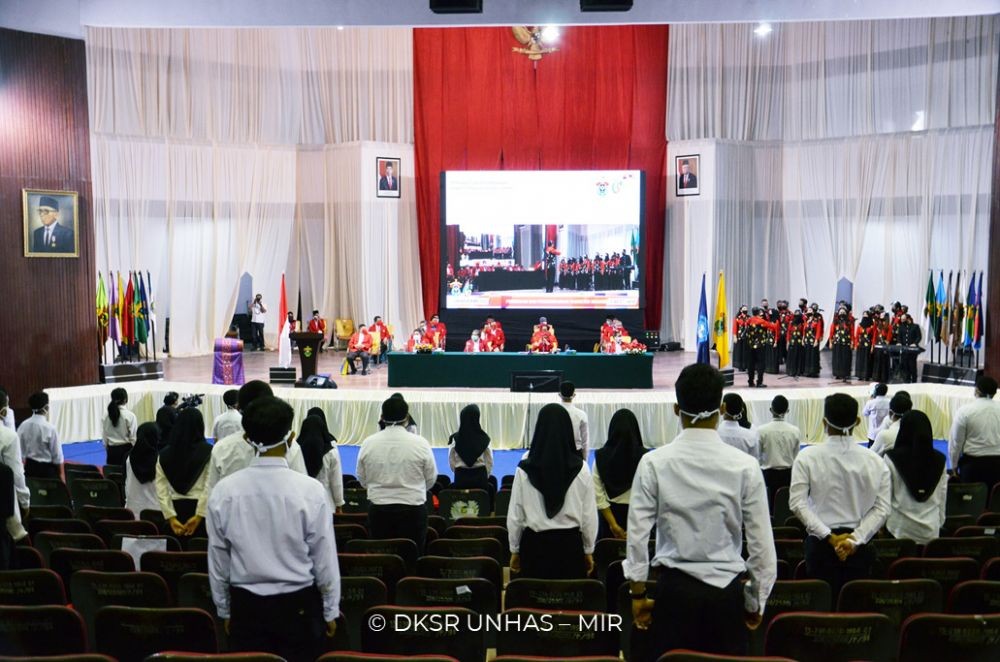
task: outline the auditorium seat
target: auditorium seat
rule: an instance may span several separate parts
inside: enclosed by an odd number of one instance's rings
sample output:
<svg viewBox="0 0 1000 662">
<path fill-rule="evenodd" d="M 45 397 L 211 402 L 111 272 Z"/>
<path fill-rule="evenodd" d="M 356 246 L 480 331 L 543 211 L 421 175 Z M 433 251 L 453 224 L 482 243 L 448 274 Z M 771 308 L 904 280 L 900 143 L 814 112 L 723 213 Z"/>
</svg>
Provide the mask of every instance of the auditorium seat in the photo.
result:
<svg viewBox="0 0 1000 662">
<path fill-rule="evenodd" d="M 954 614 L 975 614 L 1000 613 L 1000 581 L 972 580 L 957 584 L 951 591 L 948 597 L 946 612 Z M 925 611 L 942 611 L 929 609 Z"/>
<path fill-rule="evenodd" d="M 896 654 L 897 636 L 889 618 L 883 614 L 847 614 L 790 612 L 776 616 L 766 631 L 765 654 L 771 656 L 778 656 L 813 662 L 828 662 L 848 660 L 866 660 L 872 662 L 891 662 Z"/>
<path fill-rule="evenodd" d="M 99 520 L 96 525 L 96 532 L 109 546 L 116 535 L 132 537 L 153 536 L 157 536 L 159 532 L 153 523 L 137 520 Z"/>
<path fill-rule="evenodd" d="M 357 524 L 367 529 L 368 523 L 368 517 L 367 513 L 343 513 L 338 513 L 333 515 L 334 525 L 345 524 Z"/>
<path fill-rule="evenodd" d="M 109 507 L 90 505 L 86 505 L 77 509 L 80 518 L 88 522 L 92 527 L 96 528 L 97 522 L 103 520 L 132 521 L 136 520 L 135 514 L 129 509 L 122 507 Z"/>
<path fill-rule="evenodd" d="M 416 543 L 409 539 L 401 538 L 372 540 L 356 538 L 348 541 L 342 549 L 338 544 L 338 550 L 352 554 L 387 554 L 399 556 L 403 560 L 407 574 L 413 573 L 418 555 Z"/>
<path fill-rule="evenodd" d="M 428 543 L 426 551 L 428 556 L 460 557 L 481 556 L 492 558 L 502 567 L 504 556 L 500 542 L 494 538 L 475 538 L 461 539 L 443 538 Z"/>
<path fill-rule="evenodd" d="M 967 557 L 975 559 L 978 563 L 983 563 L 993 557 L 1000 556 L 1000 539 L 990 536 L 980 537 L 958 537 L 938 538 L 930 541 L 924 548 L 924 558 L 940 558 Z"/>
<path fill-rule="evenodd" d="M 16 568 L 24 570 L 27 569 L 40 569 L 46 567 L 45 561 L 39 551 L 34 547 L 28 546 L 16 545 L 14 548 L 14 563 Z"/>
<path fill-rule="evenodd" d="M 886 614 L 897 630 L 908 617 L 916 613 L 941 612 L 944 606 L 944 594 L 939 583 L 930 579 L 909 579 L 905 580 L 859 580 L 847 582 L 842 588 L 837 605 L 837 611 L 843 613 L 863 613 L 870 612 Z"/>
<path fill-rule="evenodd" d="M 32 518 L 63 519 L 70 519 L 74 518 L 74 514 L 72 510 L 69 506 L 61 505 L 38 505 L 31 503 L 30 514 Z"/>
<path fill-rule="evenodd" d="M 439 502 L 438 513 L 448 521 L 453 522 L 461 518 L 487 516 L 491 515 L 490 497 L 487 491 L 480 489 L 458 489 L 446 488 L 437 493 Z"/>
<path fill-rule="evenodd" d="M 216 635 L 221 650 L 228 650 L 227 641 L 228 637 L 225 632 L 223 619 L 218 618 L 215 604 L 211 592 L 209 576 L 203 573 L 188 573 L 181 576 L 178 582 L 177 592 L 173 596 L 173 606 L 188 608 L 200 609 L 211 615 L 215 623 Z"/>
<path fill-rule="evenodd" d="M 170 596 L 166 585 L 162 578 L 152 573 L 132 572 L 110 573 L 84 570 L 73 573 L 70 582 L 70 594 L 73 606 L 81 614 L 87 629 L 88 641 L 95 642 L 95 619 L 99 610 L 106 606 L 117 606 L 155 608 L 164 608 L 170 606 Z"/>
<path fill-rule="evenodd" d="M 121 660 L 140 660 L 159 652 L 180 650 L 187 652 L 218 653 L 218 648 L 212 616 L 200 610 L 184 608 L 142 608 L 107 606 L 98 610 L 95 621 L 96 638 L 94 647 L 99 652 Z"/>
<path fill-rule="evenodd" d="M 47 569 L 23 569 L 17 570 L 0 571 L 0 605 L 9 606 L 39 606 L 50 605 L 63 606 L 67 604 L 65 588 L 59 574 Z"/>
<path fill-rule="evenodd" d="M 63 533 L 86 534 L 93 533 L 92 527 L 82 519 L 71 518 L 65 519 L 55 519 L 36 517 L 30 517 L 27 522 L 27 530 L 33 539 L 40 533 L 44 532 Z"/>
<path fill-rule="evenodd" d="M 833 608 L 833 599 L 830 586 L 825 581 L 814 579 L 805 579 L 801 580 L 776 581 L 771 593 L 767 600 L 761 624 L 756 630 L 750 632 L 749 651 L 752 655 L 762 655 L 765 649 L 765 637 L 770 623 L 778 616 L 785 613 L 820 612 L 830 612 Z"/>
<path fill-rule="evenodd" d="M 208 552 L 209 541 L 207 537 L 181 537 L 180 541 L 182 544 L 184 551 L 197 552 Z"/>
<path fill-rule="evenodd" d="M 144 540 L 161 540 L 165 541 L 166 547 L 166 551 L 171 552 L 178 552 L 182 551 L 180 544 L 177 539 L 172 536 L 160 535 L 138 536 L 130 535 L 116 534 L 111 539 L 109 549 L 122 550 L 125 538 Z"/>
<path fill-rule="evenodd" d="M 915 662 L 953 660 L 964 662 L 994 662 L 1000 658 L 1000 614 L 982 615 L 961 615 L 923 614 L 911 617 L 904 623 L 900 637 L 898 657 L 899 662 Z"/>
<path fill-rule="evenodd" d="M 445 608 L 435 608 L 376 606 L 363 617 L 362 632 L 362 650 L 367 653 L 406 655 L 416 651 L 426 654 L 439 654 L 452 657 L 461 662 L 484 662 L 486 651 L 484 631 L 462 627 L 433 629 L 413 627 L 394 629 L 392 636 L 387 636 L 383 630 L 371 628 L 373 617 L 377 616 L 390 624 L 398 623 L 405 624 L 407 620 L 423 617 L 443 620 L 447 618 L 456 619 L 458 623 L 477 622 L 479 618 L 469 609 L 451 607 Z"/>
<path fill-rule="evenodd" d="M 429 607 L 442 606 L 467 608 L 480 615 L 493 615 L 499 613 L 500 597 L 498 590 L 489 580 L 481 578 L 437 579 L 418 577 L 404 577 L 397 583 L 395 604 L 400 606 Z"/>
<path fill-rule="evenodd" d="M 500 543 L 504 566 L 509 564 L 510 553 L 509 538 L 507 528 L 496 526 L 450 526 L 444 533 L 444 538 L 460 539 L 465 538 L 478 538 L 487 537 L 497 539 Z"/>
<path fill-rule="evenodd" d="M 777 580 L 792 580 L 793 568 L 791 564 L 786 561 L 778 560 L 777 563 Z"/>
<path fill-rule="evenodd" d="M 71 586 L 71 580 L 74 573 L 83 570 L 92 570 L 101 572 L 116 573 L 135 572 L 135 566 L 134 561 L 131 556 L 124 552 L 115 550 L 89 550 L 60 548 L 53 551 L 50 561 L 50 566 L 52 570 L 59 574 L 65 586 Z"/>
<path fill-rule="evenodd" d="M 418 662 L 460 662 L 455 658 L 443 655 L 412 655 L 406 654 L 402 655 L 361 653 L 342 651 L 326 653 L 315 662 L 402 662 L 412 660 Z"/>
<path fill-rule="evenodd" d="M 516 621 L 519 627 L 507 627 L 498 632 L 497 655 L 544 655 L 558 652 L 560 657 L 605 656 L 616 656 L 619 650 L 619 633 L 613 624 L 617 624 L 617 617 L 600 611 L 557 611 L 530 609 L 514 609 L 503 612 L 506 622 Z M 540 627 L 545 622 L 551 623 L 552 627 Z M 525 626 L 535 622 L 539 627 Z"/>
<path fill-rule="evenodd" d="M 887 579 L 906 579 L 921 578 L 934 579 L 940 583 L 946 596 L 953 586 L 961 582 L 976 579 L 979 575 L 979 567 L 977 562 L 970 558 L 904 558 L 891 563 L 887 573 Z"/>
<path fill-rule="evenodd" d="M 917 545 L 915 541 L 907 539 L 883 538 L 873 538 L 868 543 L 875 550 L 877 558 L 872 570 L 872 579 L 885 579 L 890 564 L 900 558 L 907 558 L 918 557 Z"/>
<path fill-rule="evenodd" d="M 363 488 L 345 488 L 344 493 L 345 504 L 344 502 L 343 510 L 348 513 L 367 513 L 369 505 L 367 497 L 367 491 Z"/>
<path fill-rule="evenodd" d="M 658 658 L 657 662 L 796 662 L 790 658 L 769 656 L 737 656 L 717 655 L 686 650 L 675 650 L 664 654 Z"/>
<path fill-rule="evenodd" d="M 368 539 L 368 530 L 363 525 L 352 523 L 338 523 L 334 525 L 334 531 L 337 549 L 342 551 L 349 541 L 355 539 Z"/>
<path fill-rule="evenodd" d="M 953 535 L 955 531 L 962 527 L 975 525 L 977 519 L 974 515 L 963 514 L 959 515 L 947 516 L 944 523 L 941 528 L 940 535 L 944 537 Z"/>
<path fill-rule="evenodd" d="M 504 602 L 505 610 L 524 608 L 529 609 L 584 611 L 606 611 L 606 590 L 602 583 L 594 579 L 548 580 L 523 578 L 511 580 L 506 588 Z"/>
<path fill-rule="evenodd" d="M 620 657 L 602 656 L 567 657 L 563 656 L 556 657 L 540 656 L 515 655 L 506 655 L 493 658 L 493 662 L 620 662 Z"/>
<path fill-rule="evenodd" d="M 44 505 L 56 505 L 72 508 L 72 503 L 69 491 L 65 484 L 61 480 L 44 478 L 26 477 L 26 484 L 29 490 L 32 507 Z"/>
<path fill-rule="evenodd" d="M 200 662 L 216 660 L 230 662 L 285 662 L 284 658 L 269 653 L 259 652 L 248 652 L 209 654 L 190 653 L 171 651 L 167 651 L 148 656 L 144 662 Z"/>
<path fill-rule="evenodd" d="M 974 526 L 963 526 L 953 533 L 954 537 L 977 537 L 990 536 L 995 537 L 1000 536 L 1000 526 L 985 526 L 978 525 Z"/>
<path fill-rule="evenodd" d="M 95 653 L 78 654 L 43 656 L 32 656 L 29 658 L 23 658 L 19 657 L 15 658 L 1 658 L 6 662 L 13 662 L 21 660 L 30 660 L 30 662 L 119 662 L 110 657 Z"/>
<path fill-rule="evenodd" d="M 500 485 L 500 489 L 503 490 L 507 489 L 508 491 L 512 487 L 514 480 L 514 474 L 509 474 L 501 477 Z"/>
<path fill-rule="evenodd" d="M 341 575 L 345 577 L 371 577 L 381 580 L 386 587 L 389 603 L 394 601 L 395 587 L 398 580 L 407 575 L 406 566 L 402 558 L 393 554 L 364 554 L 338 553 L 338 560 Z"/>
<path fill-rule="evenodd" d="M 438 533 L 439 537 L 444 537 L 444 533 L 451 524 L 442 516 L 434 514 L 428 514 L 428 527 L 433 529 Z"/>
<path fill-rule="evenodd" d="M 102 476 L 107 467 L 102 467 L 95 464 L 80 463 L 74 462 L 66 462 L 65 467 L 66 471 L 70 470 L 84 472 L 99 475 L 97 476 Z"/>
<path fill-rule="evenodd" d="M 593 556 L 595 568 L 594 573 L 596 578 L 600 581 L 604 582 L 607 576 L 608 568 L 613 561 L 619 561 L 624 559 L 626 554 L 627 541 L 613 538 L 603 538 L 596 541 Z"/>
<path fill-rule="evenodd" d="M 980 515 L 976 520 L 975 524 L 979 526 L 1000 526 L 1000 512 L 993 511 L 995 512 L 986 512 Z"/>
<path fill-rule="evenodd" d="M 69 487 L 74 506 L 78 511 L 85 505 L 119 508 L 123 506 L 123 501 L 118 487 L 113 481 L 102 479 L 80 479 L 73 482 Z"/>
<path fill-rule="evenodd" d="M 365 613 L 374 606 L 388 604 L 388 591 L 386 585 L 380 580 L 373 577 L 359 577 L 341 576 L 341 595 L 340 610 L 346 623 L 345 628 L 347 636 L 347 649 L 353 651 L 361 651 L 361 630 Z"/>
<path fill-rule="evenodd" d="M 804 538 L 804 533 L 799 527 L 777 526 L 772 529 L 773 536 L 776 540 L 780 539 L 787 540 L 798 540 L 801 542 Z"/>
<path fill-rule="evenodd" d="M 481 578 L 488 580 L 496 587 L 498 600 L 497 609 L 500 608 L 499 599 L 503 586 L 503 575 L 501 566 L 492 558 L 484 557 L 469 557 L 455 558 L 432 556 L 423 556 L 418 559 L 416 569 L 416 576 L 421 577 L 440 579 L 456 579 Z"/>
<path fill-rule="evenodd" d="M 795 565 L 804 560 L 805 554 L 804 541 L 800 538 L 795 539 L 775 539 L 774 542 L 778 559 L 788 561 L 790 565 Z"/>
<path fill-rule="evenodd" d="M 1000 557 L 996 557 L 988 560 L 983 565 L 979 578 L 985 580 L 996 581 L 1000 581 Z"/>
<path fill-rule="evenodd" d="M 50 558 L 53 550 L 60 548 L 81 549 L 105 549 L 106 546 L 101 538 L 93 534 L 42 532 L 33 537 L 33 547 L 40 552 L 45 562 L 46 566 L 50 566 Z"/>
<path fill-rule="evenodd" d="M 161 535 L 174 535 L 172 530 L 167 523 L 161 512 L 158 510 L 147 509 L 140 511 L 138 519 L 154 523 L 157 527 Z"/>
<path fill-rule="evenodd" d="M 0 606 L 0 655 L 9 656 L 44 656 L 81 654 L 86 652 L 86 642 L 84 624 L 79 614 L 71 608 L 63 606 L 34 606 L 28 607 Z"/>
<path fill-rule="evenodd" d="M 494 511 L 495 516 L 507 518 L 512 492 L 510 489 L 501 489 L 496 492 Z"/>
<path fill-rule="evenodd" d="M 171 552 L 147 552 L 142 555 L 139 569 L 143 572 L 155 573 L 164 579 L 172 595 L 177 595 L 180 579 L 184 575 L 190 573 L 208 574 L 208 567 L 207 552 Z"/>
<path fill-rule="evenodd" d="M 607 570 L 604 580 L 606 591 L 606 611 L 612 614 L 618 605 L 619 588 L 626 582 L 624 575 L 623 564 L 623 560 L 617 560 L 609 564 Z"/>
<path fill-rule="evenodd" d="M 491 515 L 473 517 L 469 516 L 462 517 L 454 521 L 454 526 L 496 526 L 506 528 L 507 521 L 506 517 L 492 516 Z"/>
<path fill-rule="evenodd" d="M 975 518 L 985 512 L 989 496 L 989 489 L 985 483 L 960 483 L 952 481 L 948 483 L 946 503 L 946 515 L 949 517 L 961 515 L 968 515 Z"/>
<path fill-rule="evenodd" d="M 785 522 L 793 514 L 789 506 L 789 487 L 780 487 L 775 491 L 772 510 L 772 517 L 774 521 L 781 523 Z"/>
</svg>

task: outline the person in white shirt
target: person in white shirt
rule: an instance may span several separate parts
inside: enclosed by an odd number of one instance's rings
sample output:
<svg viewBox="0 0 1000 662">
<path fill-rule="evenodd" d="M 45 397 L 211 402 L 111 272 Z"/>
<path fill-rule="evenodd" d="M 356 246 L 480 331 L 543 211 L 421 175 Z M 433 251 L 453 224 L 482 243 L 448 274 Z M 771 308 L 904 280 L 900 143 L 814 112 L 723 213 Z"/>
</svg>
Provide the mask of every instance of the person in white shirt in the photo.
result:
<svg viewBox="0 0 1000 662">
<path fill-rule="evenodd" d="M 885 462 L 889 469 L 892 487 L 892 506 L 886 522 L 886 528 L 896 539 L 912 539 L 922 546 L 938 537 L 946 518 L 946 509 L 948 477 L 945 471 L 945 455 L 934 449 L 931 423 L 924 412 L 913 410 L 902 417 L 894 446 L 885 454 Z"/>
<path fill-rule="evenodd" d="M 949 443 L 949 451 L 952 475 L 956 471 L 962 482 L 972 483 L 979 482 L 986 483 L 990 488 L 1000 481 L 1000 402 L 993 400 L 999 386 L 994 378 L 982 374 L 976 381 L 975 400 L 959 409 L 954 416 Z"/>
<path fill-rule="evenodd" d="M 912 402 L 907 394 L 896 393 L 890 401 L 890 412 L 882 428 L 878 433 L 872 446 L 872 450 L 881 456 L 885 456 L 886 452 L 892 449 L 895 443 L 899 428 L 900 422 L 904 415 L 910 412 L 912 408 Z"/>
<path fill-rule="evenodd" d="M 493 456 L 490 446 L 490 437 L 482 428 L 480 422 L 481 413 L 478 405 L 470 404 L 463 408 L 460 414 L 459 430 L 449 437 L 449 465 L 454 474 L 454 481 L 450 487 L 457 489 L 479 489 L 492 493 L 492 486 L 489 482 L 489 477 L 493 464 Z"/>
<path fill-rule="evenodd" d="M 238 408 L 238 403 L 239 391 L 235 389 L 229 389 L 223 395 L 223 401 L 227 408 L 226 411 L 216 417 L 213 423 L 213 439 L 217 441 L 233 434 L 242 434 L 243 429 L 241 420 L 242 416 Z"/>
<path fill-rule="evenodd" d="M 108 413 L 103 421 L 102 430 L 102 440 L 106 453 L 106 464 L 113 466 L 120 467 L 124 465 L 125 461 L 135 442 L 138 424 L 136 417 L 126 406 L 128 402 L 128 392 L 123 388 L 118 387 L 112 390 L 110 402 L 107 409 Z"/>
<path fill-rule="evenodd" d="M 62 449 L 55 426 L 49 420 L 49 396 L 43 392 L 36 392 L 29 397 L 29 406 L 32 411 L 32 416 L 21 423 L 17 431 L 21 448 L 21 454 L 25 461 L 25 476 L 29 477 L 61 479 L 64 459 Z"/>
<path fill-rule="evenodd" d="M 862 412 L 862 416 L 866 417 L 868 422 L 868 432 L 869 448 L 873 445 L 882 422 L 888 417 L 889 409 L 888 386 L 883 383 L 878 383 L 873 387 L 873 391 Z"/>
<path fill-rule="evenodd" d="M 507 521 L 511 557 L 510 569 L 525 578 L 556 579 L 581 579 L 590 575 L 594 568 L 593 553 L 596 542 L 598 524 L 593 481 L 586 464 L 575 451 L 572 419 L 564 407 L 554 403 L 540 409 L 532 440 L 530 457 L 520 462 L 514 476 Z"/>
<path fill-rule="evenodd" d="M 725 406 L 723 419 L 718 428 L 718 433 L 723 442 L 751 456 L 759 461 L 760 457 L 760 444 L 757 431 L 751 427 L 744 427 L 746 411 L 742 398 L 737 393 L 727 393 L 723 400 Z"/>
<path fill-rule="evenodd" d="M 638 422 L 633 412 L 628 409 L 620 409 L 613 415 L 609 424 L 607 441 L 603 447 L 595 452 L 595 460 L 592 472 L 597 509 L 601 517 L 598 539 L 614 537 L 625 540 L 632 483 L 640 460 L 646 451 Z"/>
<path fill-rule="evenodd" d="M 710 653 L 740 655 L 748 652 L 748 629 L 757 629 L 777 575 L 777 562 L 765 488 L 759 465 L 752 457 L 724 443 L 717 432 L 724 382 L 721 372 L 706 363 L 686 366 L 676 380 L 674 413 L 679 417 L 682 431 L 672 442 L 646 453 L 639 464 L 631 492 L 624 573 L 629 582 L 636 628 L 649 631 L 649 659 L 654 660 L 669 649 L 684 648 Z M 651 567 L 657 582 L 654 596 L 647 598 L 646 583 Z M 654 524 L 656 528 L 655 551 L 650 562 L 648 543 Z M 744 560 L 742 554 L 744 528 L 749 556 Z"/>
<path fill-rule="evenodd" d="M 259 455 L 249 467 L 220 481 L 211 495 L 207 512 L 209 581 L 218 616 L 224 620 L 231 651 L 265 651 L 289 660 L 314 660 L 325 651 L 325 640 L 334 637 L 340 602 L 340 579 L 332 513 L 325 491 L 317 481 L 290 469 L 284 458 L 292 444 L 291 433 L 294 412 L 288 404 L 274 397 L 261 397 L 243 410 L 243 425 L 249 440 Z"/>
<path fill-rule="evenodd" d="M 589 445 L 588 416 L 584 411 L 572 404 L 575 397 L 575 384 L 570 381 L 562 381 L 560 388 L 560 396 L 562 405 L 567 411 L 571 418 L 573 429 L 575 445 L 585 463 L 589 460 Z"/>
<path fill-rule="evenodd" d="M 429 442 L 422 437 L 407 431 L 405 427 L 410 421 L 408 404 L 400 397 L 391 397 L 382 403 L 380 423 L 382 430 L 363 441 L 358 456 L 356 470 L 358 480 L 365 489 L 370 504 L 368 514 L 369 534 L 372 539 L 407 538 L 415 541 L 419 553 L 423 553 L 428 519 L 426 493 L 435 483 L 438 471 Z"/>
<path fill-rule="evenodd" d="M 835 596 L 846 582 L 869 577 L 876 558 L 875 550 L 867 544 L 884 523 L 889 512 L 891 495 L 889 470 L 877 454 L 855 442 L 852 433 L 861 420 L 858 416 L 858 404 L 854 397 L 840 392 L 826 397 L 824 405 L 824 423 L 828 438 L 826 442 L 803 450 L 793 464 L 789 501 L 790 508 L 806 527 L 805 558 L 808 577 L 828 581 Z"/>
<path fill-rule="evenodd" d="M 251 344 L 259 351 L 265 350 L 264 335 L 265 314 L 268 310 L 262 299 L 262 294 L 257 293 L 255 297 L 254 302 L 248 306 L 248 312 L 251 317 L 251 323 L 252 337 Z"/>
<path fill-rule="evenodd" d="M 799 452 L 803 438 L 800 429 L 784 420 L 789 408 L 788 399 L 778 394 L 772 401 L 770 408 L 772 421 L 759 427 L 758 432 L 760 444 L 761 466 L 768 491 L 769 503 L 773 502 L 774 493 L 782 487 L 788 487 L 790 483 L 791 468 Z"/>
<path fill-rule="evenodd" d="M 160 428 L 152 421 L 139 425 L 136 434 L 136 441 L 129 454 L 125 466 L 125 507 L 139 517 L 142 511 L 151 510 L 162 512 L 156 488 L 156 471 L 160 445 Z"/>
<path fill-rule="evenodd" d="M 302 423 L 297 441 L 302 453 L 308 475 L 319 480 L 326 490 L 331 507 L 339 514 L 345 502 L 341 462 L 336 440 L 327 427 L 325 416 L 320 408 L 311 408 Z"/>
<path fill-rule="evenodd" d="M 10 468 L 16 507 L 12 508 L 12 514 L 6 518 L 6 528 L 8 533 L 14 541 L 19 541 L 28 535 L 21 523 L 27 518 L 30 506 L 30 492 L 26 484 L 19 440 L 17 433 L 4 426 L 0 426 L 0 464 Z M 10 410 L 8 396 L 5 391 L 0 390 L 0 419 L 4 418 Z"/>
<path fill-rule="evenodd" d="M 199 507 L 206 502 L 206 485 L 212 448 L 206 441 L 204 419 L 199 409 L 189 408 L 181 411 L 157 463 L 155 483 L 161 511 L 176 536 L 194 536 L 204 519 L 205 510 Z"/>
<path fill-rule="evenodd" d="M 16 426 L 13 408 L 9 406 L 10 396 L 8 392 L 4 389 L 0 387 L 0 391 L 7 397 L 8 406 L 4 415 L 0 417 L 0 425 L 4 426 L 12 431 L 16 432 Z"/>
<path fill-rule="evenodd" d="M 222 439 L 217 439 L 212 449 L 207 479 L 203 496 L 198 505 L 197 512 L 204 512 L 213 487 L 222 479 L 251 465 L 255 455 L 254 448 L 247 442 L 245 432 L 241 430 Z M 270 385 L 260 380 L 250 380 L 239 389 L 237 406 L 242 413 L 255 399 L 274 395 Z M 290 468 L 303 474 L 307 473 L 300 446 L 296 443 L 289 448 L 286 459 Z"/>
</svg>

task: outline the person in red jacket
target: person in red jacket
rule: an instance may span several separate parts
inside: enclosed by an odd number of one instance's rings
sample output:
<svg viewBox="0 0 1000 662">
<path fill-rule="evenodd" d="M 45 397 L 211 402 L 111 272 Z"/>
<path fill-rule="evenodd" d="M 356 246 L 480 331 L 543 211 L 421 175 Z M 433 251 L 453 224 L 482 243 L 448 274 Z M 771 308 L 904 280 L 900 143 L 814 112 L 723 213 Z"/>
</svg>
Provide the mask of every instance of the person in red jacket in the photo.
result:
<svg viewBox="0 0 1000 662">
<path fill-rule="evenodd" d="M 391 350 L 392 342 L 392 335 L 387 325 L 382 320 L 381 316 L 375 316 L 373 323 L 369 328 L 369 332 L 379 334 L 380 342 L 380 353 L 378 358 L 379 362 L 383 356 Z"/>
<path fill-rule="evenodd" d="M 445 324 L 441 322 L 439 316 L 436 314 L 431 317 L 431 321 L 427 326 L 427 334 L 431 337 L 433 345 L 437 348 L 443 349 L 445 346 L 447 330 Z"/>
<path fill-rule="evenodd" d="M 371 334 L 365 326 L 360 325 L 357 330 L 351 337 L 348 344 L 348 351 L 347 358 L 350 369 L 350 374 L 357 374 L 357 369 L 355 361 L 360 358 L 362 362 L 362 375 L 367 375 L 370 358 L 370 353 L 372 346 L 372 338 Z"/>
<path fill-rule="evenodd" d="M 486 342 L 482 340 L 480 329 L 474 329 L 471 333 L 470 339 L 466 341 L 464 351 L 466 353 L 479 353 L 488 351 L 487 348 Z"/>
<path fill-rule="evenodd" d="M 487 316 L 482 335 L 488 351 L 493 352 L 503 352 L 505 345 L 505 335 L 501 323 L 491 316 Z"/>
<path fill-rule="evenodd" d="M 309 321 L 308 326 L 308 331 L 311 333 L 321 333 L 324 337 L 320 342 L 320 352 L 322 352 L 325 343 L 326 323 L 320 316 L 318 310 L 313 310 L 312 317 Z"/>
</svg>

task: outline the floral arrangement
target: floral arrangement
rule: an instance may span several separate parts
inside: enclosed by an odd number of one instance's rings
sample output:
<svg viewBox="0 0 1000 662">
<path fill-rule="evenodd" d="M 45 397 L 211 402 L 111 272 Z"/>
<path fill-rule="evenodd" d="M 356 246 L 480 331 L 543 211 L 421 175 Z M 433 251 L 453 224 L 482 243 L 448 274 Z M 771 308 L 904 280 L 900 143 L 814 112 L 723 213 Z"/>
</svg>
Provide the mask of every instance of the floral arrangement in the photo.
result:
<svg viewBox="0 0 1000 662">
<path fill-rule="evenodd" d="M 419 343 L 414 346 L 415 353 L 426 354 L 432 353 L 435 349 L 433 345 L 429 343 Z"/>
<path fill-rule="evenodd" d="M 637 340 L 633 340 L 630 342 L 622 344 L 622 352 L 626 354 L 637 355 L 645 354 L 647 350 L 647 346 Z"/>
</svg>

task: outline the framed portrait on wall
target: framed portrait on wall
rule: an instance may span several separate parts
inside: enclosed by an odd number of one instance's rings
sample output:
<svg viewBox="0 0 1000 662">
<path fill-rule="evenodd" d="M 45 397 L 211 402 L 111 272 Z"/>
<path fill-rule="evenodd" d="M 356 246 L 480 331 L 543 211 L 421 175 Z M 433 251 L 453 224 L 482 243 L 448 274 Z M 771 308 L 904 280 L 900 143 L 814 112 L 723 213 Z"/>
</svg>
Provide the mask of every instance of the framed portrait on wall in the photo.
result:
<svg viewBox="0 0 1000 662">
<path fill-rule="evenodd" d="M 676 193 L 677 196 L 696 196 L 700 194 L 700 155 L 684 155 L 675 157 Z"/>
<path fill-rule="evenodd" d="M 377 157 L 376 167 L 377 182 L 376 195 L 380 198 L 400 198 L 400 192 L 401 184 L 399 179 L 400 171 L 400 159 L 388 157 Z"/>
<path fill-rule="evenodd" d="M 22 189 L 24 252 L 25 257 L 60 258 L 75 258 L 79 256 L 79 227 L 78 192 L 29 189 Z"/>
</svg>

